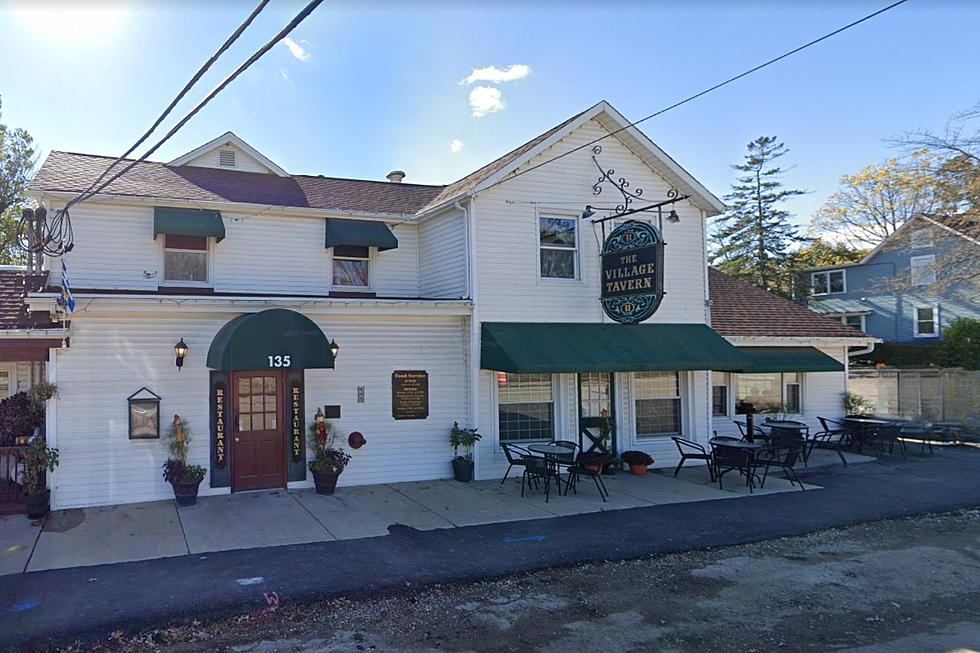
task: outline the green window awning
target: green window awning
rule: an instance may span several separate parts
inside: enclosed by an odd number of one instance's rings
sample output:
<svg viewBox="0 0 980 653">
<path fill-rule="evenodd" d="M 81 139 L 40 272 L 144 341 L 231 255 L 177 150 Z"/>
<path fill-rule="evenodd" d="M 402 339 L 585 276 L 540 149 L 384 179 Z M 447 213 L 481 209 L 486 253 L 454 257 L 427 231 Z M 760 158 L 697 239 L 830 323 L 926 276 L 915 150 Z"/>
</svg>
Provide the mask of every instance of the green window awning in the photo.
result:
<svg viewBox="0 0 980 653">
<path fill-rule="evenodd" d="M 377 247 L 380 252 L 398 247 L 398 240 L 392 231 L 384 222 L 367 220 L 354 220 L 327 218 L 326 222 L 325 239 L 325 249 L 340 246 L 348 246 Z"/>
<path fill-rule="evenodd" d="M 597 323 L 483 323 L 482 328 L 481 367 L 488 370 L 522 373 L 609 372 L 714 370 L 723 371 L 742 371 L 748 364 L 748 358 L 721 336 L 705 324 L 650 324 L 628 325 Z"/>
<path fill-rule="evenodd" d="M 160 234 L 170 235 L 214 237 L 219 243 L 225 236 L 225 229 L 220 211 L 211 210 L 159 207 L 154 207 L 154 239 Z"/>
<path fill-rule="evenodd" d="M 739 347 L 740 351 L 749 357 L 750 365 L 743 371 L 747 373 L 759 372 L 841 372 L 845 369 L 843 364 L 830 356 L 812 347 Z"/>
<path fill-rule="evenodd" d="M 228 322 L 216 334 L 208 351 L 207 366 L 212 369 L 224 371 L 251 371 L 275 369 L 301 369 L 334 368 L 334 359 L 329 350 L 329 342 L 319 326 L 307 317 L 294 311 L 283 309 L 269 309 L 260 312 L 242 315 Z"/>
</svg>

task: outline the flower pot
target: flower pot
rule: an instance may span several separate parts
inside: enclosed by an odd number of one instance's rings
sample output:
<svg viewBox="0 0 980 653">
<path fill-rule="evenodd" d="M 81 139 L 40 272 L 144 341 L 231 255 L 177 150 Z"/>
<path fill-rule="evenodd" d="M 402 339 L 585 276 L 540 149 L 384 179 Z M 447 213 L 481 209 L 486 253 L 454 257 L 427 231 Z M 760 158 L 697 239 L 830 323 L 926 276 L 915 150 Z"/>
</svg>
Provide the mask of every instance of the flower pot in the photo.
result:
<svg viewBox="0 0 980 653">
<path fill-rule="evenodd" d="M 464 458 L 455 458 L 452 462 L 454 476 L 455 480 L 462 482 L 469 482 L 473 480 L 474 465 L 472 461 Z"/>
<path fill-rule="evenodd" d="M 194 481 L 179 481 L 171 483 L 177 504 L 183 506 L 195 505 L 198 494 L 199 486 L 203 479 Z"/>
<path fill-rule="evenodd" d="M 334 495 L 338 479 L 340 474 L 331 472 L 312 470 L 316 493 L 322 495 Z"/>
<path fill-rule="evenodd" d="M 629 464 L 630 473 L 638 476 L 646 474 L 647 470 L 647 465 L 643 464 Z"/>
<path fill-rule="evenodd" d="M 601 473 L 604 461 L 607 460 L 607 457 L 593 454 L 583 454 L 578 457 L 578 463 L 584 468 L 591 471 Z"/>
<path fill-rule="evenodd" d="M 43 517 L 49 512 L 50 502 L 50 491 L 46 489 L 40 494 L 26 497 L 27 518 L 31 519 L 38 519 Z"/>
</svg>

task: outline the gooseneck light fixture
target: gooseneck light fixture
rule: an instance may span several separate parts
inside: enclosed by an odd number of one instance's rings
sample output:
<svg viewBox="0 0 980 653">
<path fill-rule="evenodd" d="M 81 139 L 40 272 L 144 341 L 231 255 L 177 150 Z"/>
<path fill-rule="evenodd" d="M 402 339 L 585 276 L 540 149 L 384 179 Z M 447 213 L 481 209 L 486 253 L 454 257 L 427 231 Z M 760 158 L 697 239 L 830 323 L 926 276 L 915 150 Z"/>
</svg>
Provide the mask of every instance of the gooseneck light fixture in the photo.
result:
<svg viewBox="0 0 980 653">
<path fill-rule="evenodd" d="M 340 349 L 339 345 L 334 341 L 336 340 L 331 340 L 329 346 L 329 350 L 333 358 L 336 359 L 338 355 Z"/>
<path fill-rule="evenodd" d="M 188 347 L 183 338 L 182 337 L 174 347 L 175 355 L 176 356 L 175 363 L 179 372 L 182 368 L 188 351 Z"/>
</svg>

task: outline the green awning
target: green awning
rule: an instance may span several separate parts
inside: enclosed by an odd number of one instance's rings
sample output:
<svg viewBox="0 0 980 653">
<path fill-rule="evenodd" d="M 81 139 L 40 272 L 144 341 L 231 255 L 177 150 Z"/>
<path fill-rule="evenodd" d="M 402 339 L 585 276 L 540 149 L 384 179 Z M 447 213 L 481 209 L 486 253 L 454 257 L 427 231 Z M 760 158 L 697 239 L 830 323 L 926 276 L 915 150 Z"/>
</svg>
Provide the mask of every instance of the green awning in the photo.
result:
<svg viewBox="0 0 980 653">
<path fill-rule="evenodd" d="M 326 222 L 325 239 L 325 248 L 330 248 L 338 246 L 348 246 L 377 247 L 380 252 L 398 247 L 398 240 L 391 230 L 384 222 L 367 220 L 352 220 L 328 218 Z"/>
<path fill-rule="evenodd" d="M 220 211 L 211 210 L 160 207 L 154 207 L 154 238 L 160 234 L 213 237 L 219 242 L 225 237 L 225 229 Z"/>
<path fill-rule="evenodd" d="M 650 324 L 628 325 L 597 323 L 482 323 L 481 368 L 506 372 L 531 373 L 662 371 L 712 370 L 725 371 L 742 371 L 748 364 L 748 358 L 721 336 L 705 324 Z"/>
<path fill-rule="evenodd" d="M 812 347 L 739 347 L 739 350 L 748 356 L 751 364 L 743 372 L 841 372 L 845 369 L 843 364 L 830 356 Z"/>
<path fill-rule="evenodd" d="M 207 366 L 212 369 L 226 371 L 248 371 L 278 369 L 301 369 L 334 368 L 334 359 L 329 350 L 329 342 L 320 328 L 309 318 L 294 311 L 283 309 L 269 309 L 256 313 L 242 315 L 228 322 L 216 334 L 208 351 Z"/>
</svg>

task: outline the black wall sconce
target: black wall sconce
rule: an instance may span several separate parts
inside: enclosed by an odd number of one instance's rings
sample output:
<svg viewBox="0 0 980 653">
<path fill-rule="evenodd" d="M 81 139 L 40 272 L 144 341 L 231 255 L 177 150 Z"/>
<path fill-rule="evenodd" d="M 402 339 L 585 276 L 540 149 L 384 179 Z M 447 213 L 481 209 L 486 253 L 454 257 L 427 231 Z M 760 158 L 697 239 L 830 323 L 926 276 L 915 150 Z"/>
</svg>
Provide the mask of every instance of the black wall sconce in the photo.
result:
<svg viewBox="0 0 980 653">
<path fill-rule="evenodd" d="M 186 355 L 188 351 L 188 347 L 182 337 L 174 347 L 175 354 L 176 356 L 175 363 L 178 370 L 182 369 Z"/>
<path fill-rule="evenodd" d="M 339 353 L 339 349 L 340 349 L 339 345 L 334 341 L 336 340 L 331 340 L 329 346 L 329 350 L 333 358 L 336 359 Z"/>
</svg>

